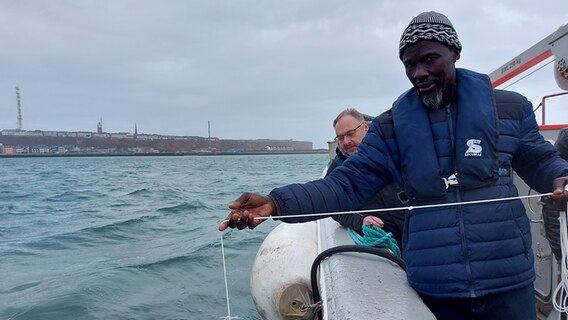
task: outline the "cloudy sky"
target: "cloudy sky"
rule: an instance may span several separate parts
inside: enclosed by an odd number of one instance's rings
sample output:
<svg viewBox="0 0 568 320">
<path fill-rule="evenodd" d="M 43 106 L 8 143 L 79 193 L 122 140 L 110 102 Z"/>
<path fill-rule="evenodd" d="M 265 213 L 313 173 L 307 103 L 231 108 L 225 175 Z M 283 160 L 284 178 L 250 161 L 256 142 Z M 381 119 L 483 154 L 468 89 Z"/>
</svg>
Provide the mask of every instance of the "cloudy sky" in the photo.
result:
<svg viewBox="0 0 568 320">
<path fill-rule="evenodd" d="M 105 132 L 133 132 L 135 122 L 140 133 L 207 136 L 207 121 L 211 121 L 211 135 L 225 139 L 290 139 L 314 142 L 314 147 L 325 147 L 325 141 L 334 136 L 331 121 L 345 107 L 355 107 L 368 114 L 377 115 L 386 110 L 400 93 L 410 88 L 397 54 L 400 35 L 410 20 L 420 12 L 434 10 L 446 14 L 454 24 L 463 46 L 462 55 L 456 66 L 489 73 L 568 22 L 568 0 L 535 1 L 531 0 L 424 1 L 412 0 L 311 0 L 293 1 L 267 0 L 131 0 L 0 0 L 0 37 L 2 45 L 0 52 L 0 129 L 13 129 L 18 127 L 15 87 L 19 85 L 22 98 L 23 130 L 95 131 L 101 117 Z M 537 105 L 542 95 L 560 92 L 554 83 L 551 64 L 510 88 L 525 95 Z"/>
</svg>

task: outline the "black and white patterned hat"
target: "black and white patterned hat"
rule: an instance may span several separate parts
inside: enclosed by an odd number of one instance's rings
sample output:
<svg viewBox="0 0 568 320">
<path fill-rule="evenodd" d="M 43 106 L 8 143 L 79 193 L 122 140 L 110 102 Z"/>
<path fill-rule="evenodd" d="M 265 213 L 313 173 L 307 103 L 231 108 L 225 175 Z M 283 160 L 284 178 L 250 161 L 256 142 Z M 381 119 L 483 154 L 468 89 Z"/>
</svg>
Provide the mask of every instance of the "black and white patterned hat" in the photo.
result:
<svg viewBox="0 0 568 320">
<path fill-rule="evenodd" d="M 424 40 L 435 41 L 456 49 L 461 52 L 461 46 L 456 32 L 450 20 L 443 14 L 432 11 L 422 13 L 412 19 L 410 23 L 403 33 L 399 45 L 399 57 L 402 59 L 403 52 L 407 47 Z"/>
</svg>

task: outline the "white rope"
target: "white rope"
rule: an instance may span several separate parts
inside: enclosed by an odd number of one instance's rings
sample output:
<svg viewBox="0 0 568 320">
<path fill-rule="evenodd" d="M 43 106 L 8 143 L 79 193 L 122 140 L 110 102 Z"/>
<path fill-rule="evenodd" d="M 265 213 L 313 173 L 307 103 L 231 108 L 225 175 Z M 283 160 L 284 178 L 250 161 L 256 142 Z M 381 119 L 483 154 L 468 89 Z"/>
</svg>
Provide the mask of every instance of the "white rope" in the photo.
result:
<svg viewBox="0 0 568 320">
<path fill-rule="evenodd" d="M 224 246 L 223 237 L 223 233 L 220 233 L 221 241 L 222 260 L 223 262 L 223 271 L 224 275 L 225 287 L 226 294 L 227 308 L 228 315 L 224 319 L 230 320 L 231 318 L 230 306 L 228 288 L 227 276 L 225 260 Z"/>
<path fill-rule="evenodd" d="M 566 211 L 560 213 L 559 219 L 560 223 L 560 240 L 562 257 L 560 262 L 561 266 L 561 279 L 553 294 L 553 305 L 555 309 L 561 313 L 568 313 L 568 254 L 567 256 L 568 248 L 568 241 L 567 222 Z"/>
<path fill-rule="evenodd" d="M 417 209 L 432 208 L 450 206 L 465 205 L 485 203 L 531 198 L 538 197 L 549 196 L 554 193 L 547 193 L 545 194 L 539 194 L 523 196 L 519 196 L 503 198 L 496 198 L 481 200 L 437 204 L 416 206 L 411 206 L 391 208 L 376 209 L 358 210 L 353 211 L 331 212 L 322 213 L 304 214 L 288 215 L 280 216 L 258 217 L 253 218 L 256 220 L 265 220 L 270 218 L 275 219 L 295 218 L 324 216 L 341 215 L 359 213 L 366 213 L 390 211 L 401 210 L 409 210 L 409 211 Z M 229 220 L 225 220 L 222 222 L 226 222 Z"/>
</svg>

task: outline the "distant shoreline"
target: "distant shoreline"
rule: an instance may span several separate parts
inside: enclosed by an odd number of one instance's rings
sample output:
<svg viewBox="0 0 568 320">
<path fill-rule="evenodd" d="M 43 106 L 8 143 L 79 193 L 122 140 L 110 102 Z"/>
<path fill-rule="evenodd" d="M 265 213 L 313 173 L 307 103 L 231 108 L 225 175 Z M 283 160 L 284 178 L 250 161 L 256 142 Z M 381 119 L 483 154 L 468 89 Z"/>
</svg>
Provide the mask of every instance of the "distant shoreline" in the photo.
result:
<svg viewBox="0 0 568 320">
<path fill-rule="evenodd" d="M 57 158 L 76 157 L 121 157 L 144 156 L 216 156 L 239 155 L 281 155 L 304 154 L 326 154 L 329 152 L 324 149 L 315 149 L 317 150 L 295 151 L 262 151 L 240 152 L 187 152 L 171 153 L 167 152 L 161 153 L 118 153 L 114 154 L 98 153 L 39 153 L 13 154 L 0 154 L 0 159 L 13 158 L 34 158 L 53 157 Z"/>
</svg>

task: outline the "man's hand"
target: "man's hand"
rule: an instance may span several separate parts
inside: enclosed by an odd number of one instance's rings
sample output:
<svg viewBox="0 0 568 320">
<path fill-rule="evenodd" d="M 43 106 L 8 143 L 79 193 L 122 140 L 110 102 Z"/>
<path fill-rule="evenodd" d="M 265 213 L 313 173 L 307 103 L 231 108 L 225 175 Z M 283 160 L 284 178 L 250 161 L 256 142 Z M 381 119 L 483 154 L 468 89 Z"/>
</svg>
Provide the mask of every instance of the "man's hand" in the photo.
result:
<svg viewBox="0 0 568 320">
<path fill-rule="evenodd" d="M 375 216 L 369 215 L 363 219 L 363 225 L 372 225 L 380 227 L 378 228 L 383 228 L 384 226 L 384 222 L 379 218 Z"/>
<path fill-rule="evenodd" d="M 228 206 L 231 211 L 224 222 L 223 221 L 219 227 L 219 231 L 223 231 L 229 228 L 236 228 L 241 230 L 247 227 L 253 229 L 266 219 L 254 219 L 257 218 L 265 218 L 274 214 L 275 210 L 274 204 L 269 197 L 255 193 L 246 192 Z"/>
<path fill-rule="evenodd" d="M 568 183 L 568 177 L 558 177 L 553 182 L 553 193 L 550 197 L 553 201 L 553 208 L 557 210 L 566 210 L 566 203 L 568 200 L 568 190 L 566 190 Z"/>
</svg>

